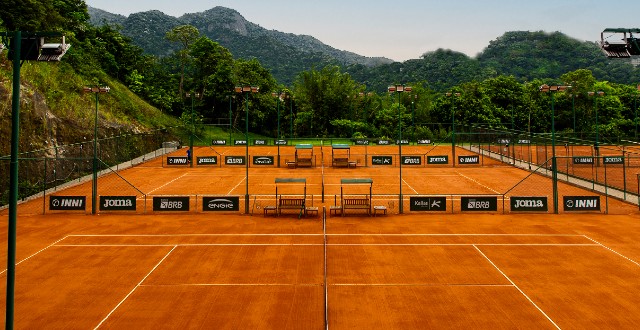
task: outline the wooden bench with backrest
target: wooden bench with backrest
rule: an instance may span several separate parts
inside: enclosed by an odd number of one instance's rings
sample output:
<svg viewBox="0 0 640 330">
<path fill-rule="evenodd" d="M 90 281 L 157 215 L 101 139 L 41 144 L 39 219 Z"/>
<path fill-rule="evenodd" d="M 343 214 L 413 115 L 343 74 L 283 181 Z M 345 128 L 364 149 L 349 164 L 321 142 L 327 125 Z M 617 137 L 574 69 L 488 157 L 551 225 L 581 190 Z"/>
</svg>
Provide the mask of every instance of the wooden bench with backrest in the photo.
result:
<svg viewBox="0 0 640 330">
<path fill-rule="evenodd" d="M 279 199 L 278 208 L 278 214 L 281 214 L 282 210 L 285 209 L 303 210 L 305 205 L 305 199 L 303 198 L 281 198 Z"/>
<path fill-rule="evenodd" d="M 296 163 L 297 167 L 312 167 L 312 158 L 298 158 Z"/>
<path fill-rule="evenodd" d="M 342 215 L 344 216 L 347 209 L 366 210 L 367 214 L 371 214 L 370 206 L 370 202 L 369 198 L 344 198 L 342 202 Z"/>
<path fill-rule="evenodd" d="M 348 167 L 349 165 L 349 159 L 347 158 L 334 158 L 333 161 L 333 166 L 336 167 Z"/>
</svg>

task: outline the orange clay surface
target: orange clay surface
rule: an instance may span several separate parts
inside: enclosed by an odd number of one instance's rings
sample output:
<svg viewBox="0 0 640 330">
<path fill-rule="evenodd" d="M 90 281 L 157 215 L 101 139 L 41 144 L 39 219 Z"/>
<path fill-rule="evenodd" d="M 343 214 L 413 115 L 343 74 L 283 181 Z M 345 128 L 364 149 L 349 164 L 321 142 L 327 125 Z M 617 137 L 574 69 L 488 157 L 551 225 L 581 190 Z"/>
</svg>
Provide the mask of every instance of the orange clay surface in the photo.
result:
<svg viewBox="0 0 640 330">
<path fill-rule="evenodd" d="M 640 215 L 637 207 L 609 199 L 610 214 L 515 214 L 425 213 L 411 212 L 405 202 L 405 214 L 398 214 L 397 207 L 373 218 L 365 215 L 330 216 L 324 224 L 321 216 L 263 216 L 252 196 L 253 216 L 240 214 L 182 213 L 102 213 L 95 216 L 75 213 L 28 214 L 20 210 L 44 203 L 39 199 L 19 206 L 15 307 L 15 328 L 20 329 L 62 328 L 67 329 L 325 329 L 327 320 L 329 329 L 515 329 L 635 329 L 640 322 Z M 340 178 L 373 178 L 373 194 L 398 194 L 398 167 L 324 168 L 296 169 L 251 167 L 249 175 L 250 193 L 265 195 L 260 205 L 275 204 L 275 177 L 306 177 L 308 194 L 314 195 L 314 205 L 327 208 L 341 191 Z M 484 194 L 503 193 L 525 178 L 529 173 L 493 162 L 482 167 L 403 167 L 403 194 Z M 120 173 L 146 194 L 215 194 L 244 195 L 244 168 L 163 168 L 147 164 Z M 536 176 L 527 192 L 548 196 L 549 179 Z M 100 194 L 123 192 L 109 175 L 99 180 Z M 573 186 L 560 185 L 561 194 L 594 195 Z M 7 220 L 1 223 L 3 252 L 1 261 L 6 265 Z M 86 194 L 86 183 L 57 194 Z M 325 183 L 325 203 L 320 197 L 323 178 Z M 277 187 L 295 193 L 299 187 Z M 6 271 L 2 271 L 2 287 L 5 292 Z"/>
</svg>

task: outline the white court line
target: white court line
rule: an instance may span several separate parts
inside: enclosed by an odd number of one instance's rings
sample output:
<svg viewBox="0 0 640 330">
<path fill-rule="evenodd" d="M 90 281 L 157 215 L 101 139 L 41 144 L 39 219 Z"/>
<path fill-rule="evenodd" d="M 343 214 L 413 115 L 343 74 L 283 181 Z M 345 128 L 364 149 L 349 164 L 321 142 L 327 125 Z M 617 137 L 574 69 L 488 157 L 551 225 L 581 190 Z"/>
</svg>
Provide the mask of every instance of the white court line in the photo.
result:
<svg viewBox="0 0 640 330">
<path fill-rule="evenodd" d="M 16 266 L 34 257 L 44 251 L 48 249 L 67 238 L 69 236 L 66 236 L 54 242 L 46 247 L 27 257 L 21 260 L 15 264 Z M 7 270 L 8 269 L 5 269 L 0 272 L 0 275 L 4 274 Z"/>
<path fill-rule="evenodd" d="M 151 284 L 144 285 L 140 285 L 140 287 L 215 287 L 228 287 L 251 286 L 292 286 L 296 287 L 303 286 L 313 287 L 318 286 L 323 286 L 319 282 L 318 284 L 308 283 L 298 283 L 300 284 L 292 283 L 203 283 L 183 284 L 177 283 L 179 284 L 157 284 L 149 285 Z"/>
<path fill-rule="evenodd" d="M 106 316 L 94 329 L 98 329 L 116 310 L 117 309 L 129 298 L 138 287 L 140 287 L 143 282 L 158 268 L 160 264 L 166 260 L 169 255 L 178 247 L 174 246 L 150 271 L 119 303 L 109 312 Z"/>
<path fill-rule="evenodd" d="M 608 250 L 621 257 L 633 263 L 638 266 L 640 266 L 640 263 L 612 249 L 585 235 L 583 235 L 585 238 Z"/>
<path fill-rule="evenodd" d="M 229 195 L 238 187 L 246 180 L 246 175 L 240 182 L 229 191 L 226 195 Z"/>
<path fill-rule="evenodd" d="M 414 194 L 418 195 L 418 193 L 405 179 L 401 180 L 412 190 L 413 190 Z"/>
<path fill-rule="evenodd" d="M 401 286 L 416 287 L 478 287 L 515 287 L 511 284 L 486 284 L 478 283 L 480 284 L 462 283 L 414 283 L 416 284 L 408 283 L 379 283 L 375 284 L 357 283 L 352 283 L 350 284 L 345 283 L 341 284 L 328 284 L 331 286 L 373 286 L 373 287 L 377 286 L 381 287 L 388 286 L 396 286 L 403 287 Z"/>
<path fill-rule="evenodd" d="M 501 194 L 501 193 L 492 188 L 480 183 L 480 182 L 461 173 L 456 171 L 456 174 L 465 178 L 479 185 L 480 186 L 485 188 L 497 194 Z"/>
<path fill-rule="evenodd" d="M 294 244 L 280 243 L 266 243 L 262 244 L 256 243 L 257 244 L 251 243 L 244 244 L 242 243 L 203 243 L 199 244 L 151 244 L 147 245 L 143 244 L 80 244 L 76 245 L 72 244 L 57 245 L 63 247 L 171 247 L 175 246 L 180 247 L 187 247 L 210 246 L 323 246 L 323 244 L 316 244 L 310 243 L 304 244 L 292 243 Z"/>
<path fill-rule="evenodd" d="M 546 317 L 556 328 L 557 329 L 561 329 L 550 317 L 525 294 L 507 275 L 499 268 L 494 264 L 492 260 L 487 257 L 477 246 L 474 246 L 477 251 L 499 272 L 503 275 L 503 277 L 509 281 L 528 301 Z"/>
<path fill-rule="evenodd" d="M 160 186 L 148 192 L 147 191 L 147 195 L 151 194 L 156 191 L 182 178 L 188 174 L 188 172 L 186 172 L 178 177 Z"/>
<path fill-rule="evenodd" d="M 298 234 L 294 233 L 290 234 L 271 234 L 267 233 L 263 234 L 253 234 L 240 233 L 236 234 L 125 234 L 121 235 L 117 234 L 77 234 L 67 236 L 69 237 L 196 237 L 203 236 L 201 237 L 230 236 L 321 236 L 324 234 Z"/>
</svg>

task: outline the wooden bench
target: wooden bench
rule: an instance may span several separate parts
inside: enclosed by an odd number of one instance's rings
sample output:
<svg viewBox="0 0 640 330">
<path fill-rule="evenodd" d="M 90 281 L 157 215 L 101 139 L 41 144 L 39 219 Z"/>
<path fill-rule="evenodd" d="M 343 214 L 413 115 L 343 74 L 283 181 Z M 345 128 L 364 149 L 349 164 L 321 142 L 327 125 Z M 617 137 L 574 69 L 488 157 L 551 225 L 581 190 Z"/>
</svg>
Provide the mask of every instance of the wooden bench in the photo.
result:
<svg viewBox="0 0 640 330">
<path fill-rule="evenodd" d="M 265 218 L 267 216 L 269 212 L 273 211 L 274 215 L 277 215 L 277 207 L 275 206 L 269 205 L 271 206 L 264 206 L 263 209 Z"/>
<path fill-rule="evenodd" d="M 310 158 L 298 158 L 296 163 L 297 167 L 312 167 L 312 159 Z"/>
<path fill-rule="evenodd" d="M 316 217 L 318 214 L 318 207 L 313 207 L 313 206 L 311 207 L 306 207 L 305 210 L 305 216 L 307 216 L 311 214 L 315 214 Z"/>
<path fill-rule="evenodd" d="M 386 215 L 387 211 L 387 210 L 386 206 L 378 205 L 374 206 L 373 207 L 373 214 L 375 218 L 376 214 L 378 211 L 381 212 Z"/>
<path fill-rule="evenodd" d="M 368 215 L 370 215 L 371 211 L 370 206 L 370 202 L 368 198 L 344 198 L 342 201 L 342 216 L 344 216 L 346 212 L 347 209 L 366 210 Z"/>
<path fill-rule="evenodd" d="M 278 214 L 281 214 L 282 210 L 285 209 L 291 209 L 298 210 L 302 211 L 305 204 L 305 199 L 297 198 L 281 198 L 279 199 L 278 210 Z"/>
<path fill-rule="evenodd" d="M 332 162 L 333 167 L 348 167 L 349 165 L 349 159 L 347 158 L 333 158 L 333 164 Z"/>
<path fill-rule="evenodd" d="M 331 205 L 330 208 L 330 216 L 332 212 L 333 213 L 336 215 L 337 215 L 338 211 L 342 212 L 342 206 L 340 205 Z"/>
<path fill-rule="evenodd" d="M 286 165 L 290 168 L 296 168 L 297 166 L 296 162 L 294 161 L 286 161 Z"/>
<path fill-rule="evenodd" d="M 348 166 L 349 168 L 352 167 L 356 168 L 357 166 L 357 162 L 355 161 L 348 161 Z"/>
</svg>

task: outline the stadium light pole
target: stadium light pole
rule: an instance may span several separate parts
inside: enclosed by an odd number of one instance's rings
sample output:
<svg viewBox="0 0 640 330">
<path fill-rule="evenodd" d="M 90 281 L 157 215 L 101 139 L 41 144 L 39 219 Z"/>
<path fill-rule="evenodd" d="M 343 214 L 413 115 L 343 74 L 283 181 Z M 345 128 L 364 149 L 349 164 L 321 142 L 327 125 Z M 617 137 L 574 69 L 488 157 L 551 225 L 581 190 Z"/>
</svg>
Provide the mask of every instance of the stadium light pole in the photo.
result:
<svg viewBox="0 0 640 330">
<path fill-rule="evenodd" d="M 399 188 L 399 213 L 403 215 L 403 206 L 402 183 L 403 183 L 402 178 L 402 121 L 400 107 L 400 93 L 407 92 L 411 92 L 412 88 L 409 86 L 405 86 L 401 84 L 396 85 L 388 86 L 388 92 L 397 94 L 398 120 L 398 137 L 399 159 L 399 175 L 400 179 Z"/>
<path fill-rule="evenodd" d="M 195 98 L 199 97 L 201 95 L 198 93 L 186 93 L 185 96 L 191 98 L 191 109 L 190 120 L 191 124 L 189 140 L 189 149 L 190 153 L 189 154 L 191 158 L 187 160 L 190 162 L 190 167 L 193 167 L 193 163 L 192 159 L 194 159 L 193 140 L 194 142 L 194 104 Z"/>
<path fill-rule="evenodd" d="M 258 92 L 260 88 L 253 86 L 235 86 L 235 92 L 239 94 L 244 94 L 245 98 L 245 147 L 246 152 L 245 163 L 246 172 L 245 187 L 245 214 L 249 213 L 249 176 L 249 155 L 248 148 L 249 144 L 248 131 L 248 122 L 249 118 L 248 113 L 248 98 L 249 94 Z"/>
<path fill-rule="evenodd" d="M 17 231 L 17 208 L 19 177 L 18 157 L 19 149 L 20 89 L 20 72 L 22 61 L 30 61 L 35 60 L 49 62 L 60 61 L 71 45 L 65 43 L 64 35 L 55 32 L 45 33 L 37 32 L 33 33 L 18 31 L 12 32 L 0 32 L 3 44 L 9 46 L 9 58 L 12 62 L 13 66 L 12 88 L 11 139 L 9 205 L 7 253 L 7 277 L 6 298 L 5 329 L 14 329 L 14 316 L 15 306 L 14 302 L 15 292 L 15 271 Z M 62 44 L 47 44 L 37 43 L 37 39 L 43 41 L 44 37 L 62 37 Z M 28 48 L 22 49 L 23 41 Z"/>
<path fill-rule="evenodd" d="M 452 162 L 454 168 L 456 163 L 455 142 L 455 97 L 459 98 L 461 95 L 461 93 L 457 92 L 456 93 L 448 92 L 445 95 L 448 97 L 454 97 L 452 103 L 451 120 L 452 118 Z"/>
<path fill-rule="evenodd" d="M 98 166 L 97 147 L 97 137 L 98 115 L 99 94 L 105 94 L 109 92 L 111 88 L 104 86 L 106 87 L 83 87 L 83 91 L 93 93 L 95 94 L 95 107 L 94 130 L 93 153 L 93 164 L 92 169 L 93 173 L 92 186 L 92 213 L 94 216 L 97 212 L 97 194 L 98 196 L 97 187 L 97 170 Z"/>
<path fill-rule="evenodd" d="M 593 97 L 594 101 L 595 118 L 596 134 L 596 138 L 594 146 L 596 157 L 596 164 L 599 164 L 599 161 L 597 157 L 599 157 L 599 130 L 598 115 L 597 98 L 604 95 L 604 91 L 590 91 L 592 92 L 588 92 L 588 95 Z"/>
<path fill-rule="evenodd" d="M 557 176 L 557 162 L 555 148 L 555 105 L 554 94 L 561 91 L 564 91 L 571 88 L 571 86 L 561 85 L 554 85 L 550 86 L 545 84 L 540 86 L 539 90 L 540 92 L 549 93 L 551 97 L 551 104 L 552 120 L 551 124 L 552 136 L 552 179 L 553 193 L 554 213 L 558 215 L 558 199 Z"/>
<path fill-rule="evenodd" d="M 640 91 L 640 84 L 638 84 L 637 87 L 637 91 L 636 91 L 634 100 L 635 118 L 634 122 L 635 124 L 635 138 L 637 141 L 638 135 L 638 107 L 637 105 L 638 95 Z"/>
</svg>

